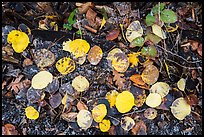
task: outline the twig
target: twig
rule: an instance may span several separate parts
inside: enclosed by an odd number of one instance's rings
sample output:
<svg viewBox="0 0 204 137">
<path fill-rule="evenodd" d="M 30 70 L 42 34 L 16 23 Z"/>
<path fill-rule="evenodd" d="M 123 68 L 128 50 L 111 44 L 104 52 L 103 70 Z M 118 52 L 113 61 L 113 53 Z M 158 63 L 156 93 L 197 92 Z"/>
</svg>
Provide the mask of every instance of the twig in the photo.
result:
<svg viewBox="0 0 204 137">
<path fill-rule="evenodd" d="M 145 111 L 147 109 L 143 109 L 141 110 L 137 110 L 137 111 L 135 110 L 132 112 L 121 115 L 123 116 L 131 114 L 131 115 L 135 113 L 139 113 Z"/>
<path fill-rule="evenodd" d="M 98 33 L 96 32 L 98 31 L 86 25 L 84 25 L 85 28 L 90 31 L 94 33 Z"/>
</svg>

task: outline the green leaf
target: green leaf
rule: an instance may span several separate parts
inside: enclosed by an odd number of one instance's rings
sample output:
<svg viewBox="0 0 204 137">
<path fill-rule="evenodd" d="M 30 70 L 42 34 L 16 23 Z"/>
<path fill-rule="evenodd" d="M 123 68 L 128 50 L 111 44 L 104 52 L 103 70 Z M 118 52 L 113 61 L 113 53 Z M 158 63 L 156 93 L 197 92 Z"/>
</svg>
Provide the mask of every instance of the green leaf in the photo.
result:
<svg viewBox="0 0 204 137">
<path fill-rule="evenodd" d="M 150 26 L 154 24 L 156 20 L 155 17 L 150 14 L 149 13 L 146 17 L 146 20 L 145 21 L 147 26 Z"/>
<path fill-rule="evenodd" d="M 144 38 L 142 37 L 138 37 L 136 38 L 132 41 L 130 45 L 131 45 L 131 47 L 139 46 L 140 47 L 144 45 Z"/>
<path fill-rule="evenodd" d="M 177 20 L 177 16 L 175 12 L 171 10 L 167 9 L 166 9 L 162 11 L 161 14 L 160 18 L 163 22 L 168 23 L 175 23 Z"/>
<path fill-rule="evenodd" d="M 147 36 L 145 38 L 145 42 L 148 41 L 150 41 L 154 44 L 158 44 L 161 40 L 161 38 L 151 33 L 147 33 Z"/>
<path fill-rule="evenodd" d="M 141 51 L 141 54 L 145 56 L 156 57 L 157 55 L 157 51 L 155 46 L 149 46 L 147 47 L 143 47 Z"/>
<path fill-rule="evenodd" d="M 80 29 L 75 33 L 81 35 L 82 35 L 82 33 Z"/>
<path fill-rule="evenodd" d="M 157 14 L 159 11 L 159 4 L 157 4 L 157 5 L 153 7 L 151 11 L 153 14 Z M 164 8 L 165 4 L 164 3 L 160 3 L 160 10 L 161 12 Z"/>
<path fill-rule="evenodd" d="M 78 9 L 77 8 L 71 12 L 68 18 L 68 23 L 64 24 L 63 23 L 63 28 L 65 28 L 69 30 L 72 30 L 72 26 L 76 21 L 74 18 L 75 13 L 77 13 Z"/>
</svg>

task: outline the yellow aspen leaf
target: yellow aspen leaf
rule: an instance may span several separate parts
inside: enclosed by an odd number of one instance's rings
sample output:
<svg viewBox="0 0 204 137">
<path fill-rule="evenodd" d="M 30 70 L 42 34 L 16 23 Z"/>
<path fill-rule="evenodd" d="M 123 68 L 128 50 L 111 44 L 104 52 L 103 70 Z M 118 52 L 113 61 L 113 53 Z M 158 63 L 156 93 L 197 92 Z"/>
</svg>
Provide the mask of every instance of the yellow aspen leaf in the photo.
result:
<svg viewBox="0 0 204 137">
<path fill-rule="evenodd" d="M 106 99 L 109 101 L 111 109 L 115 104 L 117 95 L 120 94 L 115 90 L 113 90 L 109 92 L 106 94 Z"/>
<path fill-rule="evenodd" d="M 128 54 L 129 63 L 133 65 L 129 66 L 132 67 L 138 66 L 138 62 L 139 62 L 138 56 L 140 55 L 140 52 L 136 52 L 138 53 L 134 53 Z"/>
<path fill-rule="evenodd" d="M 105 25 L 106 21 L 104 17 L 103 17 L 99 31 L 104 25 Z"/>
<path fill-rule="evenodd" d="M 93 65 L 97 65 L 100 61 L 102 59 L 103 53 L 102 49 L 98 46 L 94 45 L 96 46 L 93 46 L 90 50 L 88 54 L 88 61 Z"/>
<path fill-rule="evenodd" d="M 141 26 L 139 21 L 137 20 L 135 21 L 133 21 L 128 27 L 126 33 L 126 39 L 130 42 L 132 42 L 134 39 L 143 35 L 143 30 L 142 26 Z"/>
<path fill-rule="evenodd" d="M 31 86 L 35 89 L 42 89 L 48 86 L 48 84 L 52 82 L 53 78 L 53 76 L 50 72 L 46 71 L 41 71 L 39 72 L 35 75 L 34 76 L 32 79 Z"/>
<path fill-rule="evenodd" d="M 152 86 L 150 89 L 150 93 L 156 93 L 160 94 L 162 98 L 164 97 L 169 93 L 170 87 L 167 83 L 163 82 L 157 82 L 153 85 Z"/>
<path fill-rule="evenodd" d="M 125 53 L 117 53 L 113 56 L 115 57 L 112 59 L 112 66 L 117 72 L 121 72 L 121 73 L 125 72 L 128 68 L 129 66 L 129 62 L 128 58 Z"/>
<path fill-rule="evenodd" d="M 151 93 L 147 96 L 146 100 L 146 104 L 150 107 L 154 108 L 160 105 L 162 101 L 161 98 L 160 94 L 156 93 Z"/>
<path fill-rule="evenodd" d="M 160 26 L 156 24 L 152 25 L 152 32 L 156 35 L 163 39 L 166 39 L 166 36 L 164 32 L 161 27 L 162 26 Z"/>
<path fill-rule="evenodd" d="M 156 118 L 157 114 L 157 110 L 153 108 L 148 108 L 144 111 L 144 115 L 147 119 L 151 119 L 151 120 L 155 118 Z"/>
<path fill-rule="evenodd" d="M 75 69 L 75 63 L 71 58 L 67 57 L 65 57 L 61 58 L 61 59 L 57 61 L 56 66 L 57 70 L 62 74 L 65 75 L 74 71 Z"/>
<path fill-rule="evenodd" d="M 134 105 L 134 97 L 132 93 L 126 90 L 119 94 L 118 95 L 116 98 L 116 103 L 115 103 L 117 110 L 121 113 L 125 113 L 130 111 Z"/>
<path fill-rule="evenodd" d="M 92 115 L 94 120 L 99 123 L 100 122 L 101 122 L 106 115 L 107 113 L 107 109 L 105 104 L 100 104 L 96 106 L 95 106 L 92 111 Z"/>
<path fill-rule="evenodd" d="M 191 108 L 190 106 L 183 97 L 179 97 L 181 98 L 178 98 L 173 102 L 171 108 L 170 106 L 171 110 L 171 111 L 174 116 L 175 117 L 179 120 L 183 120 L 185 117 L 191 113 Z"/>
<path fill-rule="evenodd" d="M 115 48 L 111 50 L 108 54 L 106 59 L 109 60 L 111 60 L 112 61 L 114 57 L 115 54 L 118 53 L 124 53 L 120 50 L 122 49 L 116 48 Z"/>
<path fill-rule="evenodd" d="M 89 128 L 89 126 L 90 128 L 93 120 L 91 113 L 87 110 L 83 110 L 85 109 L 82 110 L 81 109 L 77 115 L 77 123 L 79 126 L 80 127 L 85 130 Z"/>
<path fill-rule="evenodd" d="M 9 44 L 12 44 L 12 48 L 13 48 L 15 52 L 20 53 L 24 51 L 27 47 L 30 42 L 29 39 L 28 35 L 25 33 L 17 30 L 13 30 L 8 34 L 7 41 Z"/>
<path fill-rule="evenodd" d="M 185 89 L 186 81 L 184 78 L 181 78 L 177 83 L 177 87 L 182 91 L 186 90 Z"/>
<path fill-rule="evenodd" d="M 143 81 L 148 84 L 151 85 L 153 84 L 158 80 L 159 76 L 159 71 L 156 66 L 152 65 L 150 65 L 146 66 L 146 67 L 143 71 L 141 75 Z"/>
<path fill-rule="evenodd" d="M 111 126 L 110 120 L 103 119 L 99 124 L 99 127 L 102 132 L 107 132 L 110 128 L 110 124 Z"/>
<path fill-rule="evenodd" d="M 126 131 L 128 131 L 134 127 L 135 123 L 135 121 L 130 117 L 126 116 L 122 118 L 121 119 L 121 127 Z"/>
<path fill-rule="evenodd" d="M 80 75 L 76 77 L 72 80 L 72 87 L 79 92 L 82 92 L 88 89 L 89 87 L 89 81 L 84 77 Z"/>
<path fill-rule="evenodd" d="M 68 51 L 73 54 L 75 58 L 81 57 L 85 55 L 86 55 L 86 54 L 89 50 L 90 49 L 90 45 L 86 40 L 80 39 L 76 39 L 72 41 L 71 41 L 68 48 Z"/>
<path fill-rule="evenodd" d="M 25 109 L 26 117 L 32 120 L 36 120 L 39 116 L 39 112 L 33 107 L 31 106 L 29 106 Z"/>
</svg>

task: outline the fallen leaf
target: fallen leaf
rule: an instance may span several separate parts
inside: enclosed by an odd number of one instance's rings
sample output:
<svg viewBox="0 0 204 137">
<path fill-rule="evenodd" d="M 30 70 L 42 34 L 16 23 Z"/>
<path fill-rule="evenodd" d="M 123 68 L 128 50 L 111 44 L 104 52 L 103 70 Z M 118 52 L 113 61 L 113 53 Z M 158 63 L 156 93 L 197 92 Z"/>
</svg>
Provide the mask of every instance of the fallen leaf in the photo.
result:
<svg viewBox="0 0 204 137">
<path fill-rule="evenodd" d="M 135 52 L 137 53 L 134 52 L 129 54 L 128 55 L 129 64 L 130 62 L 131 66 L 129 67 L 133 67 L 138 66 L 138 62 L 139 62 L 138 56 L 140 55 L 140 52 Z"/>
<path fill-rule="evenodd" d="M 110 124 L 111 126 L 110 120 L 106 119 L 104 119 L 99 123 L 99 127 L 102 132 L 108 132 L 109 128 L 110 130 Z"/>
<path fill-rule="evenodd" d="M 89 81 L 84 77 L 80 75 L 76 77 L 72 80 L 72 87 L 79 92 L 82 92 L 88 89 L 89 87 Z"/>
<path fill-rule="evenodd" d="M 108 92 L 107 93 L 105 97 L 109 102 L 110 104 L 111 109 L 115 104 L 117 95 L 119 94 L 116 90 L 112 90 Z"/>
<path fill-rule="evenodd" d="M 166 39 L 166 36 L 164 32 L 160 26 L 156 24 L 152 25 L 152 32 L 156 35 L 163 39 Z"/>
<path fill-rule="evenodd" d="M 129 66 L 129 62 L 128 58 L 125 53 L 117 53 L 113 56 L 115 57 L 112 59 L 112 66 L 117 72 L 121 72 L 121 73 L 125 72 L 128 68 Z"/>
<path fill-rule="evenodd" d="M 152 120 L 156 118 L 157 114 L 157 110 L 153 108 L 147 108 L 144 112 L 144 113 L 145 118 Z"/>
<path fill-rule="evenodd" d="M 157 50 L 155 46 L 151 45 L 150 45 L 146 47 L 143 47 L 141 50 L 141 54 L 148 57 L 156 57 L 157 55 Z"/>
<path fill-rule="evenodd" d="M 158 44 L 161 40 L 162 39 L 158 36 L 149 32 L 149 34 L 148 32 L 146 36 L 145 37 L 145 42 L 149 41 L 153 44 L 152 45 Z"/>
<path fill-rule="evenodd" d="M 152 26 L 155 22 L 156 20 L 154 16 L 150 14 L 149 13 L 146 17 L 145 21 L 147 26 Z"/>
<path fill-rule="evenodd" d="M 163 82 L 156 82 L 156 83 L 152 85 L 150 89 L 150 93 L 156 93 L 161 94 L 159 95 L 163 98 L 164 97 L 169 93 L 170 87 L 167 83 Z"/>
<path fill-rule="evenodd" d="M 177 82 L 177 86 L 179 90 L 184 91 L 185 90 L 186 80 L 183 78 L 182 78 Z"/>
<path fill-rule="evenodd" d="M 162 101 L 162 99 L 160 95 L 161 94 L 155 93 L 151 93 L 147 96 L 146 101 L 146 105 L 148 105 L 150 107 L 154 108 L 160 105 Z"/>
<path fill-rule="evenodd" d="M 142 47 L 144 44 L 144 38 L 142 37 L 138 37 L 136 38 L 131 42 L 129 46 L 132 48 L 137 47 L 135 46 Z"/>
<path fill-rule="evenodd" d="M 60 117 L 64 120 L 68 122 L 76 122 L 76 120 L 78 113 L 74 112 L 70 112 L 68 113 L 62 113 Z"/>
<path fill-rule="evenodd" d="M 83 14 L 87 12 L 90 6 L 92 8 L 93 7 L 93 3 L 91 2 L 88 2 L 84 3 L 76 3 L 77 8 L 78 6 L 79 14 Z"/>
<path fill-rule="evenodd" d="M 39 113 L 34 107 L 30 106 L 28 106 L 28 108 L 27 106 L 25 110 L 26 116 L 27 118 L 33 120 L 34 120 L 38 119 L 39 115 Z"/>
<path fill-rule="evenodd" d="M 114 74 L 113 81 L 115 81 L 115 84 L 119 87 L 117 88 L 122 89 L 124 86 L 124 82 L 126 81 L 124 77 L 123 79 L 124 74 L 121 74 L 114 70 L 113 71 L 113 76 Z"/>
<path fill-rule="evenodd" d="M 160 18 L 163 22 L 168 23 L 175 23 L 177 20 L 177 16 L 175 12 L 169 9 L 166 9 L 162 11 L 161 12 Z"/>
<path fill-rule="evenodd" d="M 132 129 L 131 131 L 133 134 L 134 135 L 147 135 L 147 128 L 144 122 L 145 121 L 140 120 L 140 121 L 135 123 L 135 125 Z"/>
<path fill-rule="evenodd" d="M 121 126 L 125 131 L 129 131 L 130 130 L 134 127 L 135 123 L 135 121 L 130 117 L 126 116 L 122 118 L 121 119 Z"/>
<path fill-rule="evenodd" d="M 150 65 L 146 66 L 146 67 L 143 71 L 141 76 L 143 81 L 148 84 L 151 85 L 155 83 L 158 79 L 159 75 L 159 70 L 153 65 Z"/>
<path fill-rule="evenodd" d="M 199 100 L 197 96 L 193 94 L 189 94 L 191 95 L 187 95 L 185 98 L 186 102 L 190 105 L 193 106 L 198 105 Z"/>
<path fill-rule="evenodd" d="M 59 72 L 64 75 L 68 74 L 74 71 L 75 69 L 75 63 L 71 58 L 67 57 L 64 57 L 60 59 L 56 62 L 56 67 Z"/>
<path fill-rule="evenodd" d="M 107 109 L 105 104 L 100 104 L 96 106 L 92 109 L 92 114 L 94 121 L 97 121 L 95 122 L 100 123 L 106 115 L 107 113 Z"/>
<path fill-rule="evenodd" d="M 130 42 L 132 42 L 135 38 L 140 37 L 143 35 L 143 30 L 142 26 L 141 26 L 139 21 L 137 20 L 135 21 L 133 21 L 128 27 L 126 33 L 126 39 Z"/>
<path fill-rule="evenodd" d="M 84 56 L 76 58 L 75 57 L 73 58 L 76 63 L 76 64 L 83 65 L 81 64 L 85 63 L 86 59 L 86 55 L 84 55 Z"/>
<path fill-rule="evenodd" d="M 96 46 L 93 46 L 90 50 L 88 54 L 88 61 L 93 65 L 97 65 L 100 61 L 102 59 L 103 53 L 102 49 L 98 46 L 94 45 Z"/>
<path fill-rule="evenodd" d="M 95 20 L 97 13 L 94 11 L 89 7 L 87 12 L 86 13 L 86 18 L 93 23 L 95 22 Z"/>
<path fill-rule="evenodd" d="M 138 107 L 142 107 L 146 100 L 146 94 L 144 89 L 143 91 L 143 89 L 132 86 L 131 88 L 131 92 L 134 96 L 135 101 L 134 102 L 135 106 Z"/>
<path fill-rule="evenodd" d="M 145 85 L 145 82 L 142 80 L 141 75 L 137 74 L 135 74 L 131 76 L 130 79 L 132 81 L 136 84 L 141 85 Z"/>
<path fill-rule="evenodd" d="M 4 124 L 6 125 L 2 126 L 2 135 L 19 135 L 18 131 L 17 131 L 15 126 L 11 124 Z"/>
<path fill-rule="evenodd" d="M 33 61 L 31 59 L 27 58 L 25 58 L 23 62 L 23 65 L 21 66 L 25 67 L 33 64 Z"/>
<path fill-rule="evenodd" d="M 118 36 L 120 32 L 120 30 L 119 29 L 115 29 L 111 31 L 106 35 L 106 40 L 111 40 L 111 41 L 116 39 Z"/>
<path fill-rule="evenodd" d="M 56 94 L 50 96 L 49 101 L 49 102 L 53 109 L 54 108 L 55 109 L 56 108 L 61 104 L 62 98 L 61 94 L 60 93 L 56 93 Z"/>
<path fill-rule="evenodd" d="M 103 17 L 100 28 L 99 29 L 99 30 L 102 29 L 103 26 L 105 25 L 106 21 L 104 17 Z"/>
<path fill-rule="evenodd" d="M 79 126 L 80 127 L 85 130 L 89 128 L 89 126 L 90 128 L 93 120 L 91 113 L 87 110 L 80 110 L 78 114 L 77 115 L 77 123 Z"/>
<path fill-rule="evenodd" d="M 82 110 L 88 110 L 88 107 L 85 105 L 87 104 L 85 104 L 81 101 L 80 100 L 77 104 L 77 108 L 79 111 Z"/>
<path fill-rule="evenodd" d="M 52 82 L 48 84 L 49 85 L 45 88 L 45 92 L 46 91 L 51 94 L 55 93 L 59 88 L 59 80 L 56 78 L 54 78 Z"/>
<path fill-rule="evenodd" d="M 41 101 L 41 97 L 43 94 L 42 90 L 36 89 L 35 89 L 32 87 L 30 87 L 27 91 L 27 100 L 32 103 L 35 103 L 39 101 L 40 99 Z"/>
</svg>

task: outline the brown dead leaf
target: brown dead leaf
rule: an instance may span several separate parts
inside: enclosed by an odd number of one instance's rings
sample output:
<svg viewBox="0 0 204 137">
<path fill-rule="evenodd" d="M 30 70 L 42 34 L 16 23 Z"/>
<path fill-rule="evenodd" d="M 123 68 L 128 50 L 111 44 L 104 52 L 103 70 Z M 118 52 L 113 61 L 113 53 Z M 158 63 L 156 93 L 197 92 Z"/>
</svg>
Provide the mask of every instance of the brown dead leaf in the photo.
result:
<svg viewBox="0 0 204 137">
<path fill-rule="evenodd" d="M 200 56 L 202 56 L 202 44 L 201 42 L 197 50 L 197 51 Z"/>
<path fill-rule="evenodd" d="M 111 31 L 106 35 L 106 40 L 111 40 L 111 41 L 117 38 L 120 32 L 119 29 L 115 29 Z"/>
<path fill-rule="evenodd" d="M 90 6 L 92 9 L 94 5 L 92 2 L 87 2 L 85 3 L 76 3 L 77 8 L 78 6 L 79 14 L 83 14 L 87 12 Z"/>
<path fill-rule="evenodd" d="M 131 131 L 132 131 L 133 135 L 147 135 L 147 128 L 144 122 L 142 120 L 138 122 L 137 122 L 134 127 L 133 127 Z"/>
<path fill-rule="evenodd" d="M 115 127 L 116 126 L 112 125 L 109 130 L 109 132 L 108 130 L 109 135 L 116 135 Z"/>
<path fill-rule="evenodd" d="M 19 135 L 18 131 L 17 131 L 15 126 L 11 124 L 4 124 L 6 125 L 2 126 L 2 135 Z"/>
<path fill-rule="evenodd" d="M 27 58 L 25 59 L 24 59 L 23 63 L 23 67 L 28 66 L 33 64 L 33 61 L 31 59 Z"/>
<path fill-rule="evenodd" d="M 87 13 L 86 12 L 86 17 L 89 21 L 94 22 L 95 22 L 95 20 L 97 13 L 94 11 L 89 7 Z"/>
<path fill-rule="evenodd" d="M 77 108 L 79 111 L 82 110 L 88 110 L 88 107 L 83 103 L 85 102 L 79 101 L 77 104 Z"/>
<path fill-rule="evenodd" d="M 188 95 L 185 97 L 185 99 L 189 105 L 194 106 L 192 105 L 197 105 L 199 101 L 199 100 L 196 95 L 192 94 Z"/>
<path fill-rule="evenodd" d="M 126 81 L 125 78 L 121 78 L 125 75 L 123 74 L 118 73 L 116 70 L 113 70 L 113 76 L 114 74 L 113 81 L 115 81 L 115 84 L 119 87 L 117 88 L 122 89 L 124 86 L 124 82 Z"/>
</svg>

